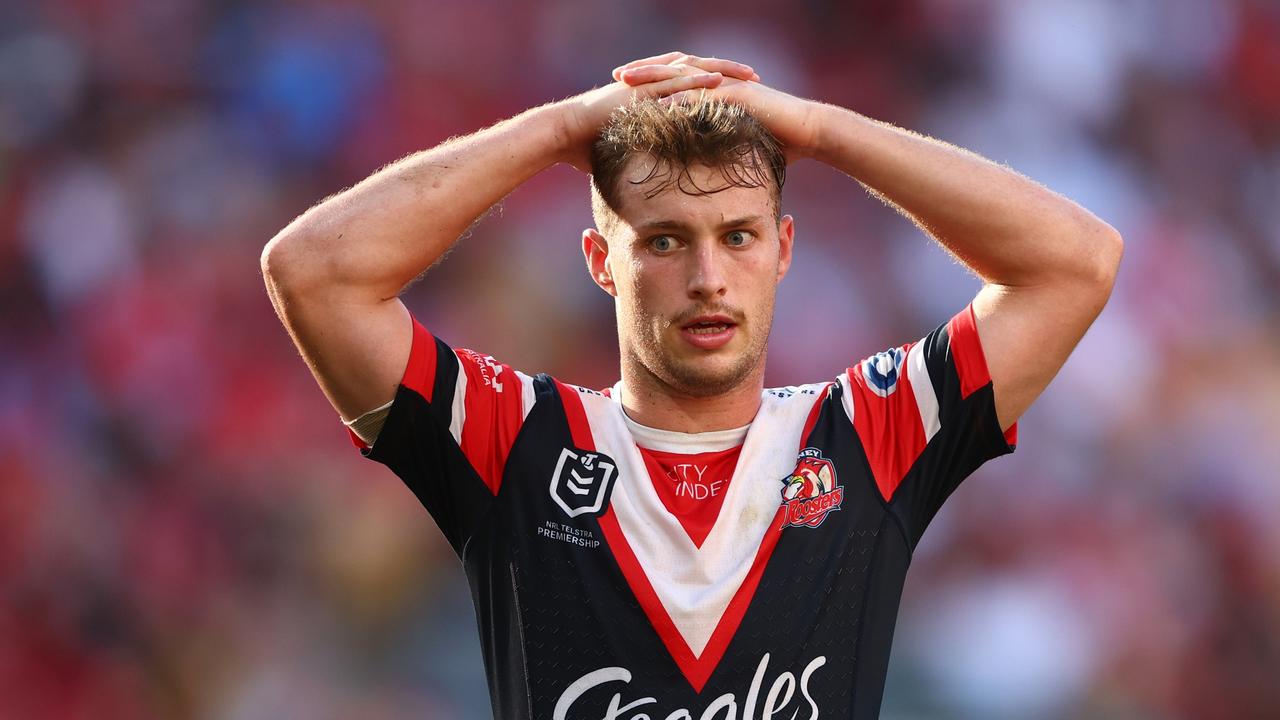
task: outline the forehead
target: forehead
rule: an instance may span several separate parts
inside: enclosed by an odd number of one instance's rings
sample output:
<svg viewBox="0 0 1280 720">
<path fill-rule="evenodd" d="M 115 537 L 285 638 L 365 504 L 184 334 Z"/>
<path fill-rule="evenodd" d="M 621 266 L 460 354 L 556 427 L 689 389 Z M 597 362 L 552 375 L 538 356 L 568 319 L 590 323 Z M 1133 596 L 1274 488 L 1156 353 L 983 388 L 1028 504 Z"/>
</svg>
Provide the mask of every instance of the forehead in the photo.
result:
<svg viewBox="0 0 1280 720">
<path fill-rule="evenodd" d="M 745 187 L 732 185 L 723 169 L 697 164 L 689 166 L 685 175 L 679 178 L 680 170 L 663 165 L 655 168 L 656 161 L 649 155 L 630 159 L 621 174 L 617 191 L 618 213 L 624 223 L 633 227 L 670 220 L 675 220 L 690 224 L 719 222 L 729 215 L 770 215 L 772 211 L 771 186 Z"/>
</svg>

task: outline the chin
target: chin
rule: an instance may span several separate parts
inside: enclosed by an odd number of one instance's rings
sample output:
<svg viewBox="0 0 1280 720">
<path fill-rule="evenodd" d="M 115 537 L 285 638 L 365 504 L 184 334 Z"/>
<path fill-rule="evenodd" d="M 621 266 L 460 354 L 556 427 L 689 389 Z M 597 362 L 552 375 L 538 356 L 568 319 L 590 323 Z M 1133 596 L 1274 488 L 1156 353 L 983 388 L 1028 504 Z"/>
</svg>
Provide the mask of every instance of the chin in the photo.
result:
<svg viewBox="0 0 1280 720">
<path fill-rule="evenodd" d="M 754 363 L 749 362 L 747 358 L 738 357 L 732 359 L 704 358 L 699 361 L 672 361 L 669 357 L 662 374 L 669 385 L 680 392 L 695 397 L 709 397 L 723 394 L 737 388 L 750 377 Z"/>
</svg>

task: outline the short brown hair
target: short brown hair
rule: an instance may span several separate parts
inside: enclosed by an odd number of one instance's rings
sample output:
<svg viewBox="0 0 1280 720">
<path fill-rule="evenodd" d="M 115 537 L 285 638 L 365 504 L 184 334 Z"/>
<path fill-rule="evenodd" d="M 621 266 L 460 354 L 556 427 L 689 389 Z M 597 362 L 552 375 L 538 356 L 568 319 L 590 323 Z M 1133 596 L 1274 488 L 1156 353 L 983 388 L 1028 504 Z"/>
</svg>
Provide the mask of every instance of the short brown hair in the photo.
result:
<svg viewBox="0 0 1280 720">
<path fill-rule="evenodd" d="M 620 202 L 618 191 L 623 169 L 632 158 L 647 155 L 657 160 L 643 183 L 663 171 L 665 179 L 645 194 L 651 198 L 674 183 L 678 189 L 691 195 L 711 194 L 732 187 L 770 187 L 775 216 L 780 218 L 781 189 L 785 181 L 786 164 L 780 143 L 764 125 L 743 106 L 705 95 L 688 103 L 661 104 L 655 99 L 637 99 L 615 111 L 591 148 L 591 188 L 593 217 L 602 230 L 617 216 Z M 706 190 L 696 186 L 689 174 L 689 166 L 697 164 L 720 169 L 728 185 L 714 190 Z"/>
</svg>

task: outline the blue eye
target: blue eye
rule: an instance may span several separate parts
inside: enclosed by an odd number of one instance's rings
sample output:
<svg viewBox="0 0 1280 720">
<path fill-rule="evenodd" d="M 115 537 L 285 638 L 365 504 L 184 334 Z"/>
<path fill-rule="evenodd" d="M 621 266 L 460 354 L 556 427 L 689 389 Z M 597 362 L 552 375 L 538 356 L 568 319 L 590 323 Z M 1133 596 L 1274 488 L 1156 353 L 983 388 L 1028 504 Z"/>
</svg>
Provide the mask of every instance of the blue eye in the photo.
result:
<svg viewBox="0 0 1280 720">
<path fill-rule="evenodd" d="M 650 239 L 650 244 L 653 249 L 661 252 L 665 252 L 673 249 L 675 244 L 673 239 L 669 236 L 658 236 Z"/>
<path fill-rule="evenodd" d="M 751 238 L 750 233 L 743 231 L 733 231 L 726 238 L 727 243 L 732 246 L 743 246 L 750 242 Z"/>
</svg>

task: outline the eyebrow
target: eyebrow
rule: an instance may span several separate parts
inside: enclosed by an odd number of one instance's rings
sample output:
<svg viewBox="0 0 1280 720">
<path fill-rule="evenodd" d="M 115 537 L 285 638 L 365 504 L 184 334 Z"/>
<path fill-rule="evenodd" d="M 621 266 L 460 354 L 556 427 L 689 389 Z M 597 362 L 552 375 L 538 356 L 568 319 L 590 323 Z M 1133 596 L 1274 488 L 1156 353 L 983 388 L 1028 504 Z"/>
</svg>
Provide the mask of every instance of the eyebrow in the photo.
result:
<svg viewBox="0 0 1280 720">
<path fill-rule="evenodd" d="M 676 220 L 658 220 L 634 227 L 637 234 L 644 234 L 656 230 L 687 230 L 691 228 L 689 224 Z M 716 228 L 722 230 L 730 227 L 754 224 L 761 224 L 767 219 L 762 215 L 750 215 L 725 221 Z"/>
</svg>

